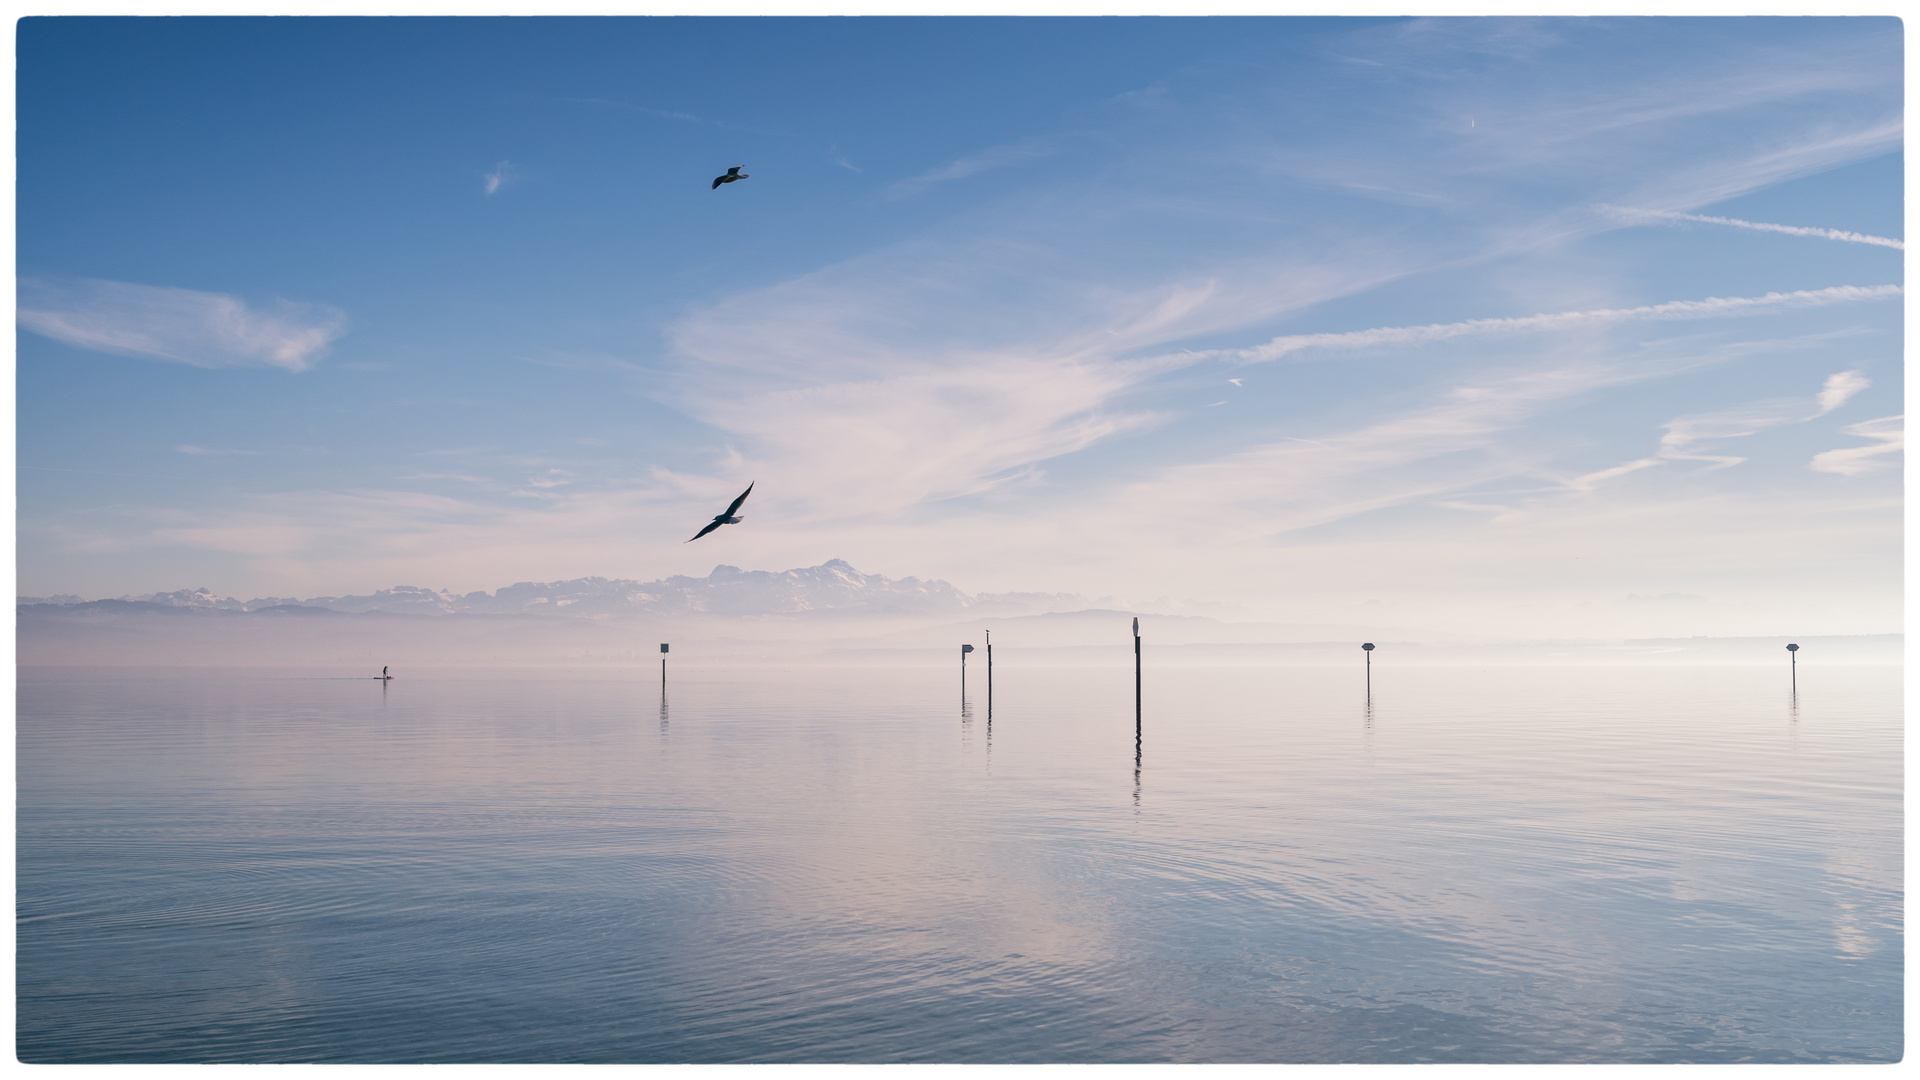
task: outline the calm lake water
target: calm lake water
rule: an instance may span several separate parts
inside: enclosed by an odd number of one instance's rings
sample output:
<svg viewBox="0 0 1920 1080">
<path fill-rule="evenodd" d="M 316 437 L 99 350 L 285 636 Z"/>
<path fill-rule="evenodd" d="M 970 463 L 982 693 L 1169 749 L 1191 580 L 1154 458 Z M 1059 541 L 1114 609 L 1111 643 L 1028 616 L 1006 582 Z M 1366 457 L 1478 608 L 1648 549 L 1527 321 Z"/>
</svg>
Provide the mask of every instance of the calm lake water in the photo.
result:
<svg viewBox="0 0 1920 1080">
<path fill-rule="evenodd" d="M 646 676 L 417 672 L 395 682 L 23 670 L 17 719 L 17 1053 L 28 1062 L 188 1061 L 987 1062 L 1136 1061 L 1893 1061 L 1903 1054 L 1901 671 L 1802 665 L 1797 705 L 1778 670 L 1745 667 L 1398 670 L 1377 664 L 1369 710 L 1355 669 L 1151 669 L 1137 760 L 1129 670 L 1031 669 L 1000 663 L 990 724 L 977 664 L 973 715 L 962 717 L 953 671 L 883 669 L 677 673 L 667 702 Z"/>
</svg>

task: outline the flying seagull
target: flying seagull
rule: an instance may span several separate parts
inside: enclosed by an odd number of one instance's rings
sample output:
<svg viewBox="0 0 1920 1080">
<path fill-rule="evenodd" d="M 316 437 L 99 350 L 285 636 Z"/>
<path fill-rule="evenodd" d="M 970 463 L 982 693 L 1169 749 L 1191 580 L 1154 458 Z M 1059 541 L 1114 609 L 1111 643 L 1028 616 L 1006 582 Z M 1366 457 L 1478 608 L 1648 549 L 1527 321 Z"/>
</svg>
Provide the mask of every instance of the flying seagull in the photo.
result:
<svg viewBox="0 0 1920 1080">
<path fill-rule="evenodd" d="M 749 488 L 741 493 L 722 514 L 718 515 L 688 542 L 699 539 L 723 525 L 740 523 L 743 519 L 735 514 L 753 489 L 753 483 L 750 483 Z"/>
<path fill-rule="evenodd" d="M 748 174 L 741 173 L 741 166 L 735 166 L 728 169 L 727 173 L 714 179 L 712 183 L 712 189 L 717 189 L 720 185 L 750 178 Z"/>
</svg>

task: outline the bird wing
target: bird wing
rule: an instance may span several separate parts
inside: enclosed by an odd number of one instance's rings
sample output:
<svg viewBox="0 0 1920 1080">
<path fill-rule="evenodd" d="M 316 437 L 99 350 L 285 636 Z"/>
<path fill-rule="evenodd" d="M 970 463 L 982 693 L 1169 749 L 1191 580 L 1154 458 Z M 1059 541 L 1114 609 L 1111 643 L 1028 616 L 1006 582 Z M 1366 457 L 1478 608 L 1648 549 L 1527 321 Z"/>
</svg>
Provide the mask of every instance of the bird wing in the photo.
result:
<svg viewBox="0 0 1920 1080">
<path fill-rule="evenodd" d="M 733 516 L 744 502 L 756 482 L 750 482 L 749 488 L 733 501 L 723 516 L 729 517 Z"/>
<path fill-rule="evenodd" d="M 724 522 L 716 520 L 711 522 L 698 532 L 694 537 L 689 539 L 688 543 L 698 539 L 706 535 L 721 526 Z"/>
<path fill-rule="evenodd" d="M 714 179 L 711 186 L 710 190 L 718 188 L 721 184 L 727 180 L 727 176 L 722 176 Z"/>
<path fill-rule="evenodd" d="M 738 176 L 742 167 L 738 166 L 728 168 L 728 176 Z"/>
</svg>

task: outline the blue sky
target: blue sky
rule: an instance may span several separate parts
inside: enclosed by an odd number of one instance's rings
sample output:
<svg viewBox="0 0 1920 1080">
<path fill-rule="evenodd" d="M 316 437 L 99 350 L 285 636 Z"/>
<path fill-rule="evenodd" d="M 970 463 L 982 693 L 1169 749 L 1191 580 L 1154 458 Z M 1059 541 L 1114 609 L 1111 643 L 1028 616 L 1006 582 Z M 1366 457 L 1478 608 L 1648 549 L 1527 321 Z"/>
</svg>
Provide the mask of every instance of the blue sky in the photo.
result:
<svg viewBox="0 0 1920 1080">
<path fill-rule="evenodd" d="M 102 596 L 201 586 L 238 596 L 339 594 L 404 584 L 468 591 L 528 580 L 704 573 L 718 562 L 773 570 L 843 557 L 866 572 L 946 578 L 964 589 L 1075 591 L 1173 610 L 1531 635 L 1889 631 L 1901 624 L 1902 30 L 1894 19 L 1504 20 L 1176 19 L 680 19 L 610 20 L 24 20 L 18 32 L 18 556 L 21 593 Z M 681 543 L 751 480 L 746 524 Z M 710 178 L 735 164 L 751 179 L 710 191 Z"/>
</svg>

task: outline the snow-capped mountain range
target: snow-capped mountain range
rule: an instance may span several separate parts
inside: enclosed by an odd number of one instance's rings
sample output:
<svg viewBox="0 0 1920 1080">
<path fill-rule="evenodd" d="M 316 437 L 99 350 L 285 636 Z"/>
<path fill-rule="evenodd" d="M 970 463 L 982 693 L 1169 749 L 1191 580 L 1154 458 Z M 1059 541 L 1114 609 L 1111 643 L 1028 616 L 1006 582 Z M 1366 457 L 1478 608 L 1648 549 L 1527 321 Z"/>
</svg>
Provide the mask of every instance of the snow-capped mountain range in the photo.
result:
<svg viewBox="0 0 1920 1080">
<path fill-rule="evenodd" d="M 704 578 L 677 575 L 651 582 L 592 577 L 549 583 L 521 582 L 490 593 L 479 591 L 461 595 L 414 586 L 398 586 L 368 595 L 298 598 L 268 597 L 242 601 L 201 588 L 88 602 L 77 596 L 18 597 L 17 605 L 98 606 L 119 609 L 131 604 L 212 611 L 250 612 L 267 610 L 320 609 L 338 612 L 426 615 L 489 614 L 606 617 L 641 614 L 747 616 L 829 612 L 872 615 L 1005 614 L 1010 615 L 1079 610 L 1090 604 L 1074 594 L 1035 593 L 965 594 L 945 581 L 863 574 L 844 561 L 835 558 L 821 565 L 778 572 L 748 571 L 722 564 Z"/>
</svg>

